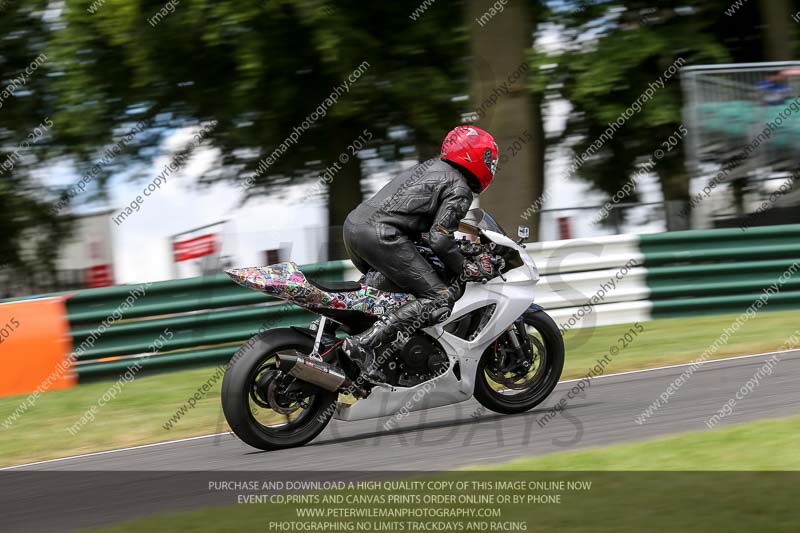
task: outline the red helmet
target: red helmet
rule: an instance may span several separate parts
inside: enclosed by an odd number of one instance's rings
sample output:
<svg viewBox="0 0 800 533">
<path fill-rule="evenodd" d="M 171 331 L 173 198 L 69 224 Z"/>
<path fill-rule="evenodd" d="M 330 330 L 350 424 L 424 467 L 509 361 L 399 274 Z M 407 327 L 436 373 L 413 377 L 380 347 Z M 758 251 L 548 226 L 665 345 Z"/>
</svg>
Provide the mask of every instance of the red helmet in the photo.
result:
<svg viewBox="0 0 800 533">
<path fill-rule="evenodd" d="M 492 135 L 480 128 L 473 126 L 458 126 L 447 134 L 442 145 L 441 158 L 455 164 L 471 173 L 479 183 L 479 192 L 485 190 L 491 182 L 496 170 L 498 158 L 498 147 Z"/>
</svg>

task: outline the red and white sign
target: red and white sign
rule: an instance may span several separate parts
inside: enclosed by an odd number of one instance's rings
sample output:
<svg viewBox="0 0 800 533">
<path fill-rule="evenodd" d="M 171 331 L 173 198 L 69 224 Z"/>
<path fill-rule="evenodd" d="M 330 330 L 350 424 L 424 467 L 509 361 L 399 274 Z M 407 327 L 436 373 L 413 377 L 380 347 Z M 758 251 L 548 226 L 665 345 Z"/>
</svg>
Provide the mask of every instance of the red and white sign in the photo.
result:
<svg viewBox="0 0 800 533">
<path fill-rule="evenodd" d="M 86 269 L 85 278 L 85 285 L 89 288 L 97 288 L 110 286 L 114 284 L 113 270 L 112 265 L 105 264 L 107 265 L 98 265 L 92 266 Z"/>
<path fill-rule="evenodd" d="M 572 239 L 571 217 L 565 216 L 567 217 L 558 217 L 557 221 L 558 225 L 559 237 L 557 237 L 561 240 Z"/>
<path fill-rule="evenodd" d="M 217 251 L 217 234 L 212 233 L 181 241 L 177 241 L 173 243 L 174 258 L 175 262 L 180 262 L 215 254 Z"/>
</svg>

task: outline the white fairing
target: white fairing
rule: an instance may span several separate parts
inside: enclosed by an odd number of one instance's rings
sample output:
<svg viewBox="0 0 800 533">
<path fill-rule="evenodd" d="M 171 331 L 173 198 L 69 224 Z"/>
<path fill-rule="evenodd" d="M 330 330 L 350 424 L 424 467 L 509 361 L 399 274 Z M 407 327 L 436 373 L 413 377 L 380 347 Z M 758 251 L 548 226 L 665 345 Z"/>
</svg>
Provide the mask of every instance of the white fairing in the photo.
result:
<svg viewBox="0 0 800 533">
<path fill-rule="evenodd" d="M 367 398 L 350 405 L 339 404 L 334 418 L 342 420 L 361 420 L 426 409 L 462 402 L 470 398 L 474 389 L 477 366 L 485 349 L 517 320 L 534 301 L 534 287 L 539 278 L 537 269 L 532 259 L 520 246 L 504 235 L 485 230 L 483 234 L 498 245 L 518 250 L 524 264 L 504 274 L 505 280 L 497 277 L 485 283 L 468 283 L 463 296 L 456 302 L 450 318 L 443 323 L 423 330 L 439 341 L 450 359 L 450 367 L 447 372 L 436 378 L 413 387 L 396 387 L 384 386 L 376 387 Z M 488 322 L 471 341 L 462 339 L 443 330 L 446 325 L 475 310 L 493 304 L 497 305 L 495 311 Z M 460 380 L 454 372 L 457 363 L 460 376 Z"/>
</svg>

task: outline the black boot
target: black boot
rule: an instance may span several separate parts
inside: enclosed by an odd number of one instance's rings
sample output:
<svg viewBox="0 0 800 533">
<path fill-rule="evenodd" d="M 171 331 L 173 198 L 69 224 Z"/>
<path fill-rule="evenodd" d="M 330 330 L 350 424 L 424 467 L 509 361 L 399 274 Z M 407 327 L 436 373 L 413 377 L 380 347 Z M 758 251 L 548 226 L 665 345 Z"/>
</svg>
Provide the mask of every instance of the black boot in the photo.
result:
<svg viewBox="0 0 800 533">
<path fill-rule="evenodd" d="M 384 317 L 377 321 L 366 331 L 360 334 L 347 338 L 341 348 L 359 368 L 367 381 L 373 384 L 385 383 L 386 377 L 380 369 L 380 362 L 375 351 L 393 335 L 394 329 L 390 324 L 390 317 Z"/>
<path fill-rule="evenodd" d="M 375 322 L 368 330 L 360 334 L 350 337 L 343 343 L 342 349 L 359 367 L 368 381 L 374 384 L 379 383 L 385 383 L 386 377 L 380 369 L 382 364 L 393 358 L 396 352 L 401 349 L 407 339 L 417 330 L 445 319 L 449 314 L 448 301 L 441 299 L 417 299 L 403 306 L 399 309 Z M 397 346 L 392 346 L 381 352 L 384 356 L 380 361 L 376 352 L 379 347 L 384 347 L 391 343 L 397 340 Z M 402 337 L 398 340 L 398 334 Z"/>
</svg>

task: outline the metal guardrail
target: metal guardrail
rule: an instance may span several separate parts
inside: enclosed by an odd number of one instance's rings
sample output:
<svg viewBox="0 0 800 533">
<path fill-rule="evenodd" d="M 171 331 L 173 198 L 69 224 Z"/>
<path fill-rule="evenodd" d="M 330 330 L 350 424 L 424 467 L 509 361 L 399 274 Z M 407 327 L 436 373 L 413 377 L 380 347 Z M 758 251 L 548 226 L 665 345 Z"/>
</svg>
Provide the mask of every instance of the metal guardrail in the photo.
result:
<svg viewBox="0 0 800 533">
<path fill-rule="evenodd" d="M 775 226 L 752 227 L 744 231 L 737 229 L 701 230 L 642 235 L 640 245 L 648 271 L 647 283 L 651 293 L 653 318 L 708 314 L 735 313 L 742 312 L 763 294 L 764 290 L 775 284 L 795 263 L 800 262 L 800 225 L 781 225 Z M 789 275 L 780 285 L 779 293 L 770 295 L 767 310 L 800 309 L 800 276 Z"/>
<path fill-rule="evenodd" d="M 743 312 L 800 259 L 800 224 L 732 229 L 699 230 L 637 235 L 622 235 L 534 244 L 528 248 L 540 268 L 542 279 L 537 287 L 537 300 L 564 329 L 683 316 Z M 780 286 L 780 292 L 771 295 L 766 310 L 800 309 L 800 277 L 788 276 Z M 607 285 L 613 276 L 615 288 L 603 293 L 602 301 L 591 304 L 591 311 L 586 307 L 603 284 Z M 633 258 L 640 266 L 621 272 L 622 265 Z"/>
</svg>

